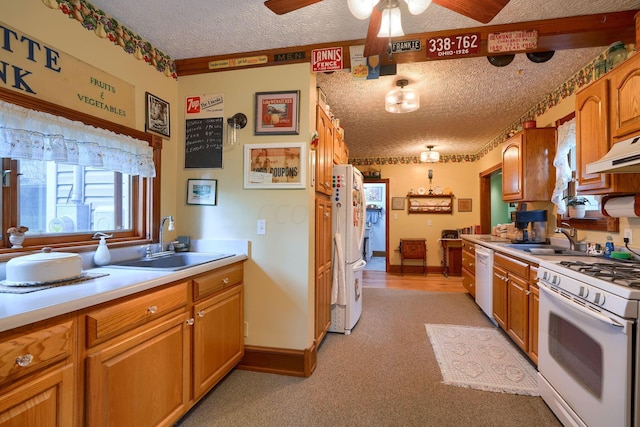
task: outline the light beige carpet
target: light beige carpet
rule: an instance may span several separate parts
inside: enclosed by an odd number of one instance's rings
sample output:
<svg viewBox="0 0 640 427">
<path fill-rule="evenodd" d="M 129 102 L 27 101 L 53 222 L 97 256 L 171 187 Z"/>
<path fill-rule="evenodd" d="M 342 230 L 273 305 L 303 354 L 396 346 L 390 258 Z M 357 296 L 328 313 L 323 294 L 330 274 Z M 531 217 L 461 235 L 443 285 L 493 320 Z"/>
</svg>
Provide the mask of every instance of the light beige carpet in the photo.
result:
<svg viewBox="0 0 640 427">
<path fill-rule="evenodd" d="M 534 396 L 538 396 L 537 383 L 537 373 L 535 368 L 503 334 L 499 329 L 495 328 L 462 326 L 438 324 L 426 324 L 425 327 L 441 370 L 445 384 L 488 391 Z"/>
</svg>

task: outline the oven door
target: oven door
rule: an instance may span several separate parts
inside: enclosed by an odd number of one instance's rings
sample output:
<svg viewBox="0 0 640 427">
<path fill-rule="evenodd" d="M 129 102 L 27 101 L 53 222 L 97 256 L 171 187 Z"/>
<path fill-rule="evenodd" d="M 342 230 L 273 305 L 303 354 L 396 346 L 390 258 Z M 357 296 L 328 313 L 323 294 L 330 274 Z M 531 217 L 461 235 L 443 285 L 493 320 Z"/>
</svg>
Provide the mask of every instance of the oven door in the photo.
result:
<svg viewBox="0 0 640 427">
<path fill-rule="evenodd" d="M 540 394 L 565 425 L 612 426 L 630 426 L 631 407 L 633 336 L 634 323 L 607 312 L 599 313 L 587 308 L 548 288 L 543 282 L 539 282 L 540 287 L 539 326 L 539 373 L 545 379 L 540 381 Z"/>
</svg>

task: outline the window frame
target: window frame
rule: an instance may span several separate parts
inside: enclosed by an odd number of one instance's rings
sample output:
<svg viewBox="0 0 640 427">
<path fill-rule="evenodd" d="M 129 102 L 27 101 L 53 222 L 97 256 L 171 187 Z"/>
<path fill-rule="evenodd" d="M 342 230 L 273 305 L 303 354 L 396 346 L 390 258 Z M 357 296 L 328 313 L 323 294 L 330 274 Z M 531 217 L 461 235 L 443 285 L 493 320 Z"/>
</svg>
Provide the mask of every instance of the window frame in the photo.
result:
<svg viewBox="0 0 640 427">
<path fill-rule="evenodd" d="M 569 218 L 567 213 L 563 214 L 564 215 L 557 214 L 557 224 L 565 223 L 574 228 L 582 230 L 598 231 L 615 232 L 619 232 L 619 219 L 605 216 L 600 210 L 588 210 L 584 218 Z M 575 118 L 575 112 L 573 112 L 557 120 L 555 123 L 556 128 L 565 123 Z M 568 194 L 575 194 L 575 171 L 573 171 L 572 177 L 572 181 L 569 183 Z"/>
<path fill-rule="evenodd" d="M 153 148 L 153 157 L 157 177 L 151 178 L 133 177 L 132 192 L 135 201 L 132 208 L 132 229 L 123 231 L 116 231 L 109 242 L 111 246 L 122 246 L 149 243 L 158 239 L 158 233 L 153 225 L 160 222 L 160 183 L 162 138 L 154 135 L 118 124 L 7 89 L 0 87 L 0 100 L 26 108 L 47 113 L 83 123 L 87 125 L 105 129 L 147 142 Z M 3 239 L 0 245 L 0 255 L 20 251 L 33 251 L 45 246 L 55 248 L 65 247 L 79 249 L 83 246 L 96 245 L 97 241 L 92 239 L 93 233 L 77 233 L 66 235 L 28 237 L 28 246 L 20 250 L 12 249 L 8 239 L 9 235 L 2 230 Z M 2 171 L 9 171 L 9 186 L 2 188 L 2 200 L 9 200 L 12 209 L 2 209 L 2 223 L 5 227 L 16 226 L 18 206 L 17 193 L 17 160 L 2 159 Z"/>
</svg>

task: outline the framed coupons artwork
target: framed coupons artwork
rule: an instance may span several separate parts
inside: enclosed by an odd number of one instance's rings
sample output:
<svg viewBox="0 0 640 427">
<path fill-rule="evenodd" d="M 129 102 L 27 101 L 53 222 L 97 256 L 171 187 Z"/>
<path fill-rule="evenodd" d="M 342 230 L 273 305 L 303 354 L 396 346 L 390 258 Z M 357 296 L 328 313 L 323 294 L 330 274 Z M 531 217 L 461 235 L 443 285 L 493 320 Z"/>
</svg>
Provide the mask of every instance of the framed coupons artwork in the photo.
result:
<svg viewBox="0 0 640 427">
<path fill-rule="evenodd" d="M 299 134 L 299 105 L 300 91 L 283 91 L 281 92 L 260 92 L 256 93 L 255 131 L 255 135 L 276 135 Z"/>
<path fill-rule="evenodd" d="M 306 167 L 307 161 L 305 143 L 274 143 L 270 144 L 244 144 L 244 189 L 263 189 L 267 188 L 278 189 L 303 189 L 306 185 Z"/>
</svg>

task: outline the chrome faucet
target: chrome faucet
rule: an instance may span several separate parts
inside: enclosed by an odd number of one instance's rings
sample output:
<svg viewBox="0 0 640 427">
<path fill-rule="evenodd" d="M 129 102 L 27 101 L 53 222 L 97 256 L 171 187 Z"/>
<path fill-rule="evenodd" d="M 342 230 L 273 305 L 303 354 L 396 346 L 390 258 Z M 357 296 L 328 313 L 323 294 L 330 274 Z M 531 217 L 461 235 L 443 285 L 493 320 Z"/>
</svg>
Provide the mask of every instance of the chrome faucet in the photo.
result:
<svg viewBox="0 0 640 427">
<path fill-rule="evenodd" d="M 169 220 L 168 228 L 166 228 L 170 231 L 174 230 L 174 220 L 173 216 L 166 216 L 162 218 L 159 230 L 159 253 L 161 253 L 165 250 L 164 246 L 163 233 L 164 225 L 167 219 L 168 220 Z"/>
<path fill-rule="evenodd" d="M 577 230 L 569 224 L 565 222 L 563 222 L 559 225 L 563 225 L 569 227 L 569 229 L 557 227 L 555 230 L 556 233 L 562 233 L 568 238 L 569 242 L 569 250 L 576 250 L 576 244 L 578 243 L 577 238 Z"/>
</svg>

